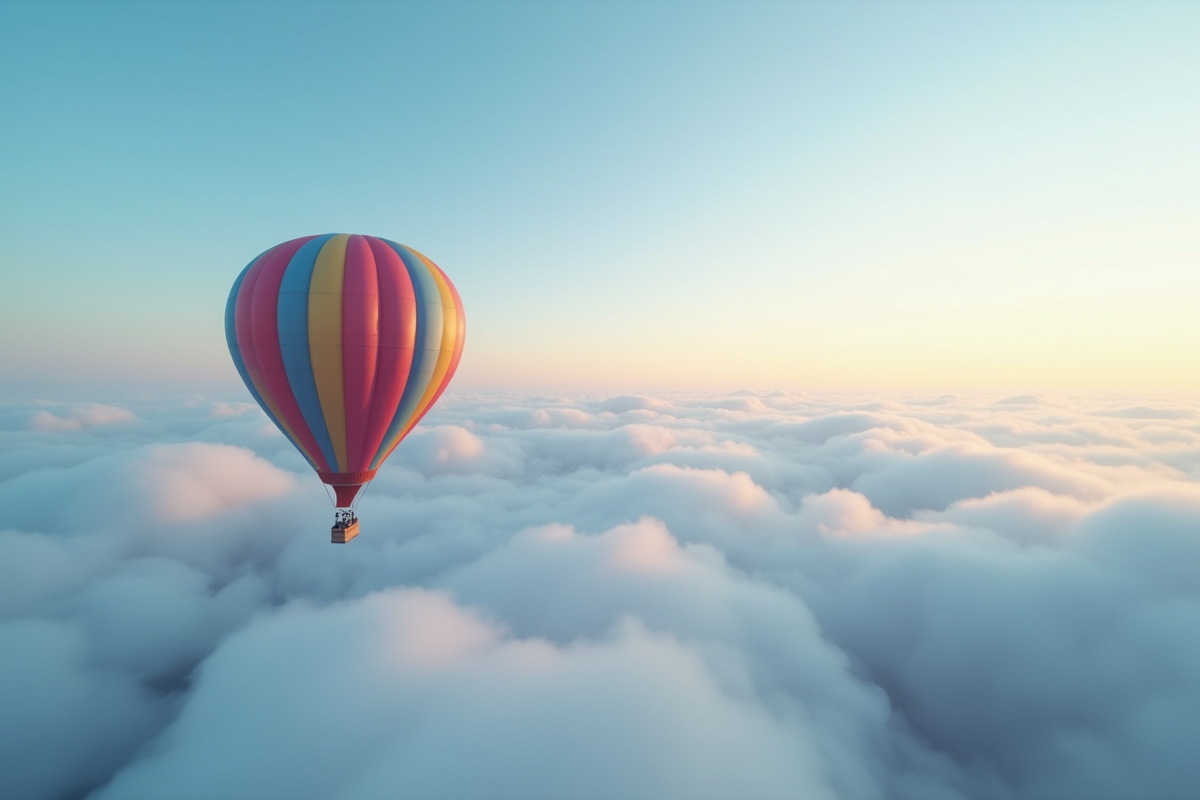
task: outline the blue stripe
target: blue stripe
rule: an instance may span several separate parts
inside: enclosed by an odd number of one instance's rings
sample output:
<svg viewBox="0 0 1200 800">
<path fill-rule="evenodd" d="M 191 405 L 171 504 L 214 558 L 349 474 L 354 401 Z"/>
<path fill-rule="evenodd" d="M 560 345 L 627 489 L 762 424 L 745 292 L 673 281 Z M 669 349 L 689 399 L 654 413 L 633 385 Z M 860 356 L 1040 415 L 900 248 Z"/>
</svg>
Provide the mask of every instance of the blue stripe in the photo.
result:
<svg viewBox="0 0 1200 800">
<path fill-rule="evenodd" d="M 244 268 L 235 281 L 229 296 L 225 312 L 225 326 L 227 343 L 234 365 L 248 390 L 264 413 L 312 466 L 316 469 L 316 465 L 312 463 L 305 452 L 274 416 L 255 386 L 247 370 L 237 341 L 236 330 L 236 305 L 242 284 L 250 268 L 266 254 L 269 250 L 256 257 Z"/>
<path fill-rule="evenodd" d="M 332 471 L 337 472 L 337 460 L 322 410 L 313 374 L 308 334 L 309 289 L 315 262 L 323 246 L 335 234 L 328 234 L 309 241 L 296 252 L 284 272 L 278 297 L 277 315 L 280 346 L 286 374 L 294 396 L 305 420 Z"/>
<path fill-rule="evenodd" d="M 423 263 L 407 248 L 389 240 L 382 240 L 398 254 L 405 266 L 413 284 L 417 317 L 413 361 L 406 385 L 396 412 L 382 441 L 380 449 L 373 458 L 370 468 L 375 469 L 379 467 L 391 441 L 408 422 L 431 380 L 440 348 L 440 336 L 442 324 L 441 297 L 435 280 Z M 433 334 L 437 337 L 438 350 L 426 351 L 426 343 Z"/>
</svg>

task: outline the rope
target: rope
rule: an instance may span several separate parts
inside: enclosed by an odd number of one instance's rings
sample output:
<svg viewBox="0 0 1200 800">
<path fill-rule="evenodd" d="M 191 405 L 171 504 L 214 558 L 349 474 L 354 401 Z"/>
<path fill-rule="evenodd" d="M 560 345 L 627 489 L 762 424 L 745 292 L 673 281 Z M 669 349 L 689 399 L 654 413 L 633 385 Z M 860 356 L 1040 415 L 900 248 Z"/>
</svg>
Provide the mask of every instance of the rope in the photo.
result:
<svg viewBox="0 0 1200 800">
<path fill-rule="evenodd" d="M 373 481 L 367 481 L 362 490 L 351 504 L 351 510 L 356 511 L 359 504 L 365 495 Z"/>
</svg>

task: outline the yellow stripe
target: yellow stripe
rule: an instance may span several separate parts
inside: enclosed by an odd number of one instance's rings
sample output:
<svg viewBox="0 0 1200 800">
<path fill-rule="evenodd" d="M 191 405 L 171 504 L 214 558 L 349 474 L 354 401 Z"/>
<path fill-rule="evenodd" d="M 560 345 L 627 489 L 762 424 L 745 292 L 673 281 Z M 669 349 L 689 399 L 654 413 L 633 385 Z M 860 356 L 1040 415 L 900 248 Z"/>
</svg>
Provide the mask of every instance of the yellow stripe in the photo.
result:
<svg viewBox="0 0 1200 800">
<path fill-rule="evenodd" d="M 443 312 L 443 322 L 440 352 L 433 371 L 433 375 L 422 397 L 399 439 L 404 438 L 426 410 L 436 394 L 447 371 L 454 352 L 458 329 L 457 310 L 452 292 L 440 272 L 426 256 L 414 250 L 412 252 L 420 258 L 436 282 L 439 290 Z"/>
<path fill-rule="evenodd" d="M 341 234 L 330 238 L 322 248 L 315 262 L 309 289 L 308 328 L 310 354 L 314 378 L 323 414 L 337 460 L 337 471 L 348 471 L 343 373 L 342 327 L 343 290 L 346 249 L 349 235 Z"/>
</svg>

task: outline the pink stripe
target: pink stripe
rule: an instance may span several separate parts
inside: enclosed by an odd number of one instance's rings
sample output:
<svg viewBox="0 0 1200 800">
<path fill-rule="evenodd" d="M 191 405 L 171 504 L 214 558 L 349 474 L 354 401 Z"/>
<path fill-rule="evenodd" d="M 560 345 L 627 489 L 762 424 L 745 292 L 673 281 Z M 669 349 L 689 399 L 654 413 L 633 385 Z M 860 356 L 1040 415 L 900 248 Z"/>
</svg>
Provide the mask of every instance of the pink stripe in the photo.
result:
<svg viewBox="0 0 1200 800">
<path fill-rule="evenodd" d="M 252 319 L 252 304 L 253 292 L 264 261 L 274 252 L 274 248 L 259 257 L 249 269 L 240 286 L 235 308 L 235 328 L 238 347 L 247 371 L 260 394 L 270 403 L 274 403 L 274 398 L 267 389 L 255 352 Z M 270 409 L 264 409 L 270 415 Z"/>
<path fill-rule="evenodd" d="M 319 468 L 328 468 L 325 458 L 300 410 L 287 377 L 279 341 L 277 313 L 279 288 L 285 271 L 291 259 L 303 244 L 315 237 L 306 237 L 290 241 L 278 247 L 265 257 L 254 286 L 251 319 L 256 357 L 266 383 L 287 423 L 297 436 L 299 445 Z"/>
<path fill-rule="evenodd" d="M 378 279 L 375 259 L 369 244 L 363 236 L 354 235 L 347 241 L 342 300 L 343 386 L 346 428 L 348 471 L 355 472 L 369 468 L 370 457 L 364 457 L 364 441 L 376 377 L 380 316 Z"/>
<path fill-rule="evenodd" d="M 411 370 L 417 327 L 416 299 L 410 276 L 401 259 L 390 246 L 372 237 L 366 237 L 375 260 L 378 280 L 379 342 L 375 385 L 363 443 L 364 463 L 368 466 L 378 452 L 388 428 L 395 415 Z"/>
</svg>

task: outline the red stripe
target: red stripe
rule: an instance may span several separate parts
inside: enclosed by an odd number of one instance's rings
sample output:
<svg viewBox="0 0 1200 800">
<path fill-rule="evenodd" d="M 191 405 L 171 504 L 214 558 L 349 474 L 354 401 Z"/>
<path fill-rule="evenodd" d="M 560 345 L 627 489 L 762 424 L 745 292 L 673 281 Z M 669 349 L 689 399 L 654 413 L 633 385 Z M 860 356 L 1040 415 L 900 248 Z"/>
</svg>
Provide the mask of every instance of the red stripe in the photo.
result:
<svg viewBox="0 0 1200 800">
<path fill-rule="evenodd" d="M 318 471 L 318 475 L 321 481 L 329 485 L 360 485 L 373 480 L 378 470 L 364 470 L 366 471 L 348 472 L 343 473 Z"/>
<path fill-rule="evenodd" d="M 346 424 L 347 466 L 350 472 L 368 469 L 373 452 L 364 458 L 364 440 L 370 412 L 373 389 L 375 385 L 380 323 L 379 286 L 375 259 L 370 245 L 363 236 L 354 235 L 347 241 L 342 300 L 343 392 Z"/>
<path fill-rule="evenodd" d="M 251 320 L 255 353 L 260 370 L 268 388 L 285 419 L 297 436 L 299 445 L 319 468 L 328 468 L 324 455 L 305 420 L 289 383 L 283 361 L 278 332 L 278 296 L 283 275 L 291 259 L 303 244 L 315 237 L 310 236 L 290 241 L 278 247 L 263 258 L 253 290 Z"/>
<path fill-rule="evenodd" d="M 337 508 L 347 508 L 351 507 L 355 497 L 362 488 L 362 484 L 340 485 L 333 486 L 335 492 Z"/>
<path fill-rule="evenodd" d="M 274 248 L 258 258 L 246 273 L 239 290 L 235 308 L 235 328 L 237 344 L 247 371 L 260 394 L 270 403 L 274 403 L 274 398 L 267 388 L 255 353 L 252 321 L 252 304 L 253 292 L 264 262 L 274 250 Z M 270 416 L 274 416 L 270 408 L 263 409 Z"/>
<path fill-rule="evenodd" d="M 379 314 L 379 343 L 375 383 L 370 411 L 363 441 L 364 465 L 368 466 L 378 452 L 388 428 L 394 417 L 410 375 L 417 330 L 417 315 L 415 294 L 408 271 L 399 256 L 390 246 L 372 237 L 365 237 L 374 256 L 377 269 Z"/>
</svg>

